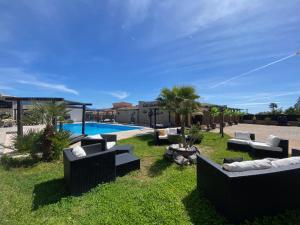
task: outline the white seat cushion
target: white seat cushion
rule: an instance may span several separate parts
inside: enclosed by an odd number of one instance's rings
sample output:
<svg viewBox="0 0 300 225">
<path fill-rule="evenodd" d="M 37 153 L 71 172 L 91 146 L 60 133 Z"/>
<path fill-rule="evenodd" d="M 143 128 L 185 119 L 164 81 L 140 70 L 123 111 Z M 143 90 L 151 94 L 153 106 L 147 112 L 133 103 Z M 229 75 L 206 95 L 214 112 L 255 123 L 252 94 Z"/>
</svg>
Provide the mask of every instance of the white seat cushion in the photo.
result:
<svg viewBox="0 0 300 225">
<path fill-rule="evenodd" d="M 254 160 L 250 161 L 234 162 L 229 164 L 225 163 L 223 164 L 223 168 L 228 171 L 233 172 L 240 172 L 252 170 L 259 170 L 268 169 L 272 167 L 271 162 L 269 159 L 263 159 L 261 160 Z"/>
<path fill-rule="evenodd" d="M 168 135 L 161 135 L 160 134 L 159 139 L 168 139 Z"/>
<path fill-rule="evenodd" d="M 233 138 L 235 139 L 229 139 L 228 141 L 229 143 L 240 144 L 246 145 L 250 144 L 250 141 L 249 140 L 237 139 Z"/>
<path fill-rule="evenodd" d="M 268 137 L 266 143 L 271 146 L 275 147 L 279 147 L 278 146 L 280 142 L 280 138 L 276 136 L 272 135 L 268 135 L 270 136 Z"/>
<path fill-rule="evenodd" d="M 103 139 L 101 135 L 99 134 L 95 134 L 97 135 L 90 135 L 86 137 L 89 139 Z"/>
<path fill-rule="evenodd" d="M 176 135 L 177 133 L 177 128 L 168 128 L 168 134 L 172 135 Z"/>
<path fill-rule="evenodd" d="M 237 131 L 239 132 L 235 132 L 235 139 L 250 140 L 251 140 L 250 133 L 249 132 L 245 132 Z"/>
<path fill-rule="evenodd" d="M 109 149 L 116 145 L 116 142 L 107 142 L 107 149 Z"/>
<path fill-rule="evenodd" d="M 258 142 L 253 142 L 251 141 L 250 143 L 251 147 L 255 148 L 256 149 L 266 150 L 270 151 L 274 151 L 281 152 L 283 151 L 282 148 L 278 147 L 274 147 L 267 144 L 268 143 Z"/>
<path fill-rule="evenodd" d="M 73 155 L 79 158 L 79 157 L 83 157 L 86 156 L 86 152 L 84 150 L 81 146 L 75 146 L 72 150 Z"/>
<path fill-rule="evenodd" d="M 277 168 L 277 167 L 288 166 L 298 164 L 300 164 L 300 157 L 289 157 L 291 158 L 278 159 L 271 162 L 272 167 Z"/>
</svg>

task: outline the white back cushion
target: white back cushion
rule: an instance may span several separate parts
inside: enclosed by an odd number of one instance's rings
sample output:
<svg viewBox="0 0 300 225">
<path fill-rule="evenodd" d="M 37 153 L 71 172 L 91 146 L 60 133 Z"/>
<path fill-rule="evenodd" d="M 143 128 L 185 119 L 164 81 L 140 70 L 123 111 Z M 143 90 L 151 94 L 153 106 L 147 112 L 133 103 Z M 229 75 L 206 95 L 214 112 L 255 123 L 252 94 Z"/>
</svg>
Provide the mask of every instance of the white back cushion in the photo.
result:
<svg viewBox="0 0 300 225">
<path fill-rule="evenodd" d="M 107 142 L 107 149 L 109 149 L 116 145 L 116 142 Z"/>
<path fill-rule="evenodd" d="M 177 134 L 177 128 L 169 128 L 168 133 L 168 134 L 175 135 Z"/>
<path fill-rule="evenodd" d="M 75 155 L 77 157 L 82 157 L 86 156 L 86 152 L 84 150 L 81 146 L 75 146 L 72 151 L 73 155 Z"/>
<path fill-rule="evenodd" d="M 288 166 L 298 164 L 300 164 L 300 157 L 289 157 L 291 158 L 278 159 L 271 162 L 272 167 L 277 168 L 277 167 Z"/>
<path fill-rule="evenodd" d="M 235 132 L 235 138 L 238 139 L 247 140 L 251 140 L 250 135 L 250 133 L 248 132 Z"/>
<path fill-rule="evenodd" d="M 268 137 L 266 143 L 269 145 L 273 147 L 278 147 L 278 146 L 280 142 L 280 138 L 276 136 L 272 135 L 268 135 L 270 136 Z"/>
<path fill-rule="evenodd" d="M 90 135 L 86 138 L 93 139 L 103 139 L 101 135 L 99 134 L 95 134 L 97 135 Z"/>
<path fill-rule="evenodd" d="M 272 167 L 271 162 L 269 159 L 264 159 L 260 160 L 246 161 L 239 162 L 229 163 L 231 164 L 224 163 L 223 166 L 224 169 L 231 172 L 239 172 L 253 170 L 258 170 L 267 169 Z"/>
</svg>

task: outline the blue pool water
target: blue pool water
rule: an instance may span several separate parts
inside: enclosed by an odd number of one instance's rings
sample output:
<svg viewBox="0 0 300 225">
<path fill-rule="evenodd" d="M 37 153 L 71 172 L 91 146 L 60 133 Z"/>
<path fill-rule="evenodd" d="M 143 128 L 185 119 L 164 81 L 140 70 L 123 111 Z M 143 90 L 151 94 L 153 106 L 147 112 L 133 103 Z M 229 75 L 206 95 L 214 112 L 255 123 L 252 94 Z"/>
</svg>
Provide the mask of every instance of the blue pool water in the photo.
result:
<svg viewBox="0 0 300 225">
<path fill-rule="evenodd" d="M 89 135 L 100 134 L 110 133 L 123 131 L 136 130 L 141 129 L 141 127 L 133 126 L 118 125 L 112 124 L 91 123 L 86 123 L 85 132 L 85 133 Z M 81 134 L 82 130 L 82 125 L 81 123 L 78 123 L 74 124 L 65 124 L 63 125 L 63 129 L 69 131 L 74 134 Z"/>
</svg>

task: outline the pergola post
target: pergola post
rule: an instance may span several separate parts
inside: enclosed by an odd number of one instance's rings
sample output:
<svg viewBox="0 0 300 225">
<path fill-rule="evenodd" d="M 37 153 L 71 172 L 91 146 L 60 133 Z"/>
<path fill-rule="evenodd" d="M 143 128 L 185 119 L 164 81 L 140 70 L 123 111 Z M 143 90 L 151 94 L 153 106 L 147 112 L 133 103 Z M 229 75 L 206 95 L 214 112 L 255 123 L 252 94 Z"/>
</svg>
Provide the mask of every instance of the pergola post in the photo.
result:
<svg viewBox="0 0 300 225">
<path fill-rule="evenodd" d="M 154 129 L 156 129 L 157 119 L 157 108 L 154 108 Z"/>
<path fill-rule="evenodd" d="M 97 120 L 98 124 L 100 120 L 100 112 L 101 111 L 97 110 Z"/>
<path fill-rule="evenodd" d="M 221 114 L 220 127 L 220 133 L 222 136 L 223 138 L 224 136 L 224 111 L 225 107 L 223 106 L 219 109 L 221 109 L 221 113 L 220 116 Z"/>
<path fill-rule="evenodd" d="M 23 120 L 22 122 L 23 115 L 23 111 L 22 102 L 19 98 L 17 101 L 17 132 L 18 136 L 23 136 Z"/>
<path fill-rule="evenodd" d="M 85 135 L 85 117 L 86 109 L 86 105 L 82 105 L 82 134 Z"/>
</svg>

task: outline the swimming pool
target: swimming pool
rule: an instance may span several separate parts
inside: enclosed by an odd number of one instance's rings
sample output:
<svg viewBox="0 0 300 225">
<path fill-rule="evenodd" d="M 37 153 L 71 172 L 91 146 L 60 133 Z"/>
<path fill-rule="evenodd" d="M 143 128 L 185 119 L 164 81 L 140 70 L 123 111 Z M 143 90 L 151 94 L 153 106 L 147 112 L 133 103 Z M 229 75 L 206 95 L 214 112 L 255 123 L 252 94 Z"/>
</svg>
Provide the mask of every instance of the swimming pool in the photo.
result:
<svg viewBox="0 0 300 225">
<path fill-rule="evenodd" d="M 119 132 L 123 131 L 136 130 L 140 130 L 143 128 L 141 127 L 135 126 L 131 126 L 112 124 L 92 123 L 86 123 L 85 129 L 85 133 L 88 135 L 101 134 Z M 65 124 L 63 125 L 63 129 L 69 131 L 73 134 L 81 134 L 82 132 L 82 124 L 80 123 L 77 123 L 73 124 Z"/>
</svg>

